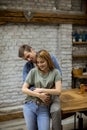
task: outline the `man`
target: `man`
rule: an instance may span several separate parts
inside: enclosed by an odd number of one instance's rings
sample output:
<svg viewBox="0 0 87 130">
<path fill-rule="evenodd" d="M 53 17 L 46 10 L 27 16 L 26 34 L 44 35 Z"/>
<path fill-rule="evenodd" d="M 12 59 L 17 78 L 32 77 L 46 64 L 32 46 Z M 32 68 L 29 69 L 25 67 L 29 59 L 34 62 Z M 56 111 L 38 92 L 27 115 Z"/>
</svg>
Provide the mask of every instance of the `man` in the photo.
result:
<svg viewBox="0 0 87 130">
<path fill-rule="evenodd" d="M 33 48 L 28 45 L 24 44 L 26 45 L 22 45 L 19 49 L 19 57 L 23 58 L 24 60 L 29 61 L 24 65 L 23 72 L 23 81 L 25 81 L 25 79 L 29 71 L 33 68 L 34 68 L 36 61 L 36 53 Z M 52 104 L 50 108 L 50 111 L 52 119 L 52 130 L 61 130 L 61 113 L 60 102 L 57 98 L 55 101 L 56 102 Z M 55 66 L 59 71 L 62 76 L 62 72 L 56 58 L 53 54 L 50 54 Z M 34 86 L 31 86 L 30 90 L 31 88 L 34 92 Z"/>
</svg>

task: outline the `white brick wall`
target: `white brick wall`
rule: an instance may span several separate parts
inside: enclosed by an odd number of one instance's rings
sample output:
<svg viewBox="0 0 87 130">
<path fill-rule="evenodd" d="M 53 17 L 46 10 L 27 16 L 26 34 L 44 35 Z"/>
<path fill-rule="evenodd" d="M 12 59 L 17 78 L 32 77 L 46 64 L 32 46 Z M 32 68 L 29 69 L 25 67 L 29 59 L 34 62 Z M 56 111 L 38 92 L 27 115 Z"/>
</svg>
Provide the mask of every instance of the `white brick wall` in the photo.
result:
<svg viewBox="0 0 87 130">
<path fill-rule="evenodd" d="M 47 49 L 50 52 L 54 53 L 58 59 L 59 61 L 59 63 L 62 69 L 63 77 L 63 87 L 64 89 L 69 87 L 70 89 L 71 85 L 71 80 L 72 60 L 72 40 L 71 36 L 72 30 L 72 25 L 68 24 L 59 25 L 53 26 L 40 25 L 16 24 L 6 24 L 8 25 L 4 25 L 0 26 L 0 109 L 3 108 L 7 110 L 7 107 L 17 106 L 22 105 L 25 95 L 21 93 L 22 81 L 22 70 L 24 63 L 24 61 L 19 58 L 18 57 L 18 49 L 20 45 L 30 43 L 31 46 L 37 51 L 43 48 Z M 30 5 L 27 0 L 24 4 L 22 0 L 18 2 L 19 1 L 15 0 L 15 2 L 12 0 L 4 1 L 0 0 L 0 8 L 9 9 L 30 9 L 30 8 L 31 6 L 34 10 L 35 9 L 37 5 L 43 9 L 54 9 L 54 2 L 50 1 L 50 5 L 48 1 L 45 1 L 43 8 L 42 6 L 43 4 L 38 3 L 38 4 L 30 6 Z M 61 0 L 60 3 L 61 7 L 60 9 L 64 11 L 65 10 L 70 10 L 71 6 L 71 4 L 70 6 L 71 1 L 67 0 L 67 4 L 67 8 L 64 9 L 65 5 L 66 5 L 66 1 L 63 0 Z M 63 5 L 62 2 L 62 1 L 63 1 Z M 35 8 L 32 7 L 34 7 L 35 6 Z"/>
<path fill-rule="evenodd" d="M 0 106 L 4 107 L 8 105 L 12 106 L 14 104 L 21 104 L 22 101 L 24 96 L 23 95 L 21 91 L 22 83 L 22 68 L 24 63 L 25 62 L 18 58 L 18 50 L 19 46 L 25 43 L 30 43 L 33 48 L 35 48 L 36 51 L 42 49 L 40 48 L 45 48 L 51 52 L 56 53 L 55 49 L 56 47 L 57 35 L 57 28 L 53 26 L 42 26 L 24 25 L 7 25 L 5 26 L 1 26 L 0 29 L 0 66 L 0 100 Z"/>
<path fill-rule="evenodd" d="M 60 55 L 61 59 L 60 57 L 61 61 L 61 64 L 63 76 L 63 86 L 64 88 L 68 88 L 69 87 L 70 89 L 71 85 L 71 77 L 72 63 L 72 40 L 71 36 L 72 32 L 72 25 L 67 24 L 69 25 L 64 24 L 62 25 L 60 25 L 59 30 L 59 40 L 60 38 L 59 43 L 61 47 L 61 52 L 60 50 L 61 54 Z"/>
<path fill-rule="evenodd" d="M 21 105 L 22 102 L 24 98 L 24 96 L 21 91 L 22 83 L 22 70 L 24 63 L 24 61 L 19 58 L 18 57 L 18 50 L 19 46 L 26 43 L 30 43 L 31 46 L 37 51 L 43 48 L 47 49 L 50 52 L 54 53 L 59 60 L 59 63 L 62 68 L 63 72 L 63 81 L 66 83 L 63 83 L 63 88 L 66 88 L 68 85 L 70 88 L 71 77 L 71 73 L 70 75 L 71 69 L 71 42 L 69 38 L 67 38 L 71 33 L 72 27 L 71 29 L 71 25 L 52 26 L 44 26 L 26 25 L 20 25 L 22 24 L 17 25 L 13 24 L 15 25 L 8 24 L 10 25 L 1 26 L 0 29 L 0 53 L 0 90 L 1 88 L 0 95 L 0 106 L 3 107 L 16 105 Z M 66 30 L 70 30 L 67 33 L 66 35 Z"/>
<path fill-rule="evenodd" d="M 54 10 L 59 11 L 73 11 L 71 10 L 79 12 L 77 11 L 85 11 L 85 8 L 84 7 L 86 3 L 84 2 L 87 0 L 75 0 L 77 1 L 73 0 L 0 0 L 0 9 L 13 9 L 24 10 L 28 10 L 28 11 L 33 9 L 34 10 L 45 10 L 45 11 L 47 10 L 48 11 L 50 10 L 53 11 L 51 10 L 56 11 Z"/>
</svg>

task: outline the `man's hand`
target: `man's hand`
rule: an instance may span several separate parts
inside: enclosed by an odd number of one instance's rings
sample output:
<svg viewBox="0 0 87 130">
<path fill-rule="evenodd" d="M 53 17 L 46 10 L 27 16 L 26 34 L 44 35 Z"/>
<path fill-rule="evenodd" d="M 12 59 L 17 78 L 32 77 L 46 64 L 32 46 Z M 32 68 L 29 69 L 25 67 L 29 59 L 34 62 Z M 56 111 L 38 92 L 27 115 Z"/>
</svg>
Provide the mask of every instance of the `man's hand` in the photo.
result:
<svg viewBox="0 0 87 130">
<path fill-rule="evenodd" d="M 49 105 L 51 103 L 51 99 L 50 95 L 47 94 L 42 92 L 43 89 L 41 88 L 35 88 L 35 90 L 32 90 L 38 93 L 40 93 L 39 99 L 40 98 L 45 104 Z"/>
<path fill-rule="evenodd" d="M 43 93 L 41 93 L 39 98 L 47 105 L 49 105 L 51 103 L 51 99 L 50 95 Z"/>
</svg>

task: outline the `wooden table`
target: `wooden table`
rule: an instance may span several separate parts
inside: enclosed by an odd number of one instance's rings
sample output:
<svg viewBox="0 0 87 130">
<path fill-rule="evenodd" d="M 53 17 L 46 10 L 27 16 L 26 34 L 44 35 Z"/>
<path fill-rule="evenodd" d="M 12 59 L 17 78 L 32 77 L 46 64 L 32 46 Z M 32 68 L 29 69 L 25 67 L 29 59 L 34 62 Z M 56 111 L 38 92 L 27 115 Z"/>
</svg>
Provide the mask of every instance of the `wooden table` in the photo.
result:
<svg viewBox="0 0 87 130">
<path fill-rule="evenodd" d="M 77 89 L 73 89 L 63 90 L 61 96 L 60 95 L 61 104 L 62 112 L 64 113 L 75 112 L 87 110 L 87 90 L 84 94 L 80 94 L 79 91 L 79 89 L 75 88 Z"/>
<path fill-rule="evenodd" d="M 76 88 L 74 89 L 63 90 L 60 97 L 61 105 L 62 114 L 63 113 L 68 113 L 79 112 L 87 110 L 87 91 L 83 94 L 79 93 L 80 90 Z"/>
</svg>

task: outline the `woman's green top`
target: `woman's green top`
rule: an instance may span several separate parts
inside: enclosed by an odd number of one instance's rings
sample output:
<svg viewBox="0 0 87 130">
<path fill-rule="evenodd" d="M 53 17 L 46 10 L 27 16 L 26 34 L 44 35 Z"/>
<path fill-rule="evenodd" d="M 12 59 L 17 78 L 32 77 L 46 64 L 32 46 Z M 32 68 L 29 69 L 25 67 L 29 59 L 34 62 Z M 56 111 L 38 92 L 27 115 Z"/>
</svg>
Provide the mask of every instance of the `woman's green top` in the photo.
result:
<svg viewBox="0 0 87 130">
<path fill-rule="evenodd" d="M 30 85 L 34 85 L 36 89 L 37 88 L 45 88 L 49 89 L 53 87 L 54 86 L 56 82 L 61 80 L 61 76 L 58 70 L 56 69 L 52 69 L 54 70 L 50 71 L 46 74 L 40 73 L 42 72 L 37 69 L 39 68 L 33 68 L 28 74 L 25 81 L 27 83 Z M 31 101 L 35 101 L 33 102 L 37 101 L 41 101 L 39 98 L 27 95 L 27 99 L 26 97 L 25 102 Z"/>
</svg>

